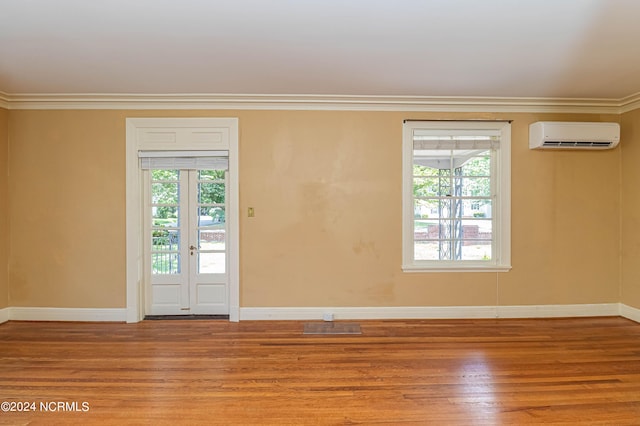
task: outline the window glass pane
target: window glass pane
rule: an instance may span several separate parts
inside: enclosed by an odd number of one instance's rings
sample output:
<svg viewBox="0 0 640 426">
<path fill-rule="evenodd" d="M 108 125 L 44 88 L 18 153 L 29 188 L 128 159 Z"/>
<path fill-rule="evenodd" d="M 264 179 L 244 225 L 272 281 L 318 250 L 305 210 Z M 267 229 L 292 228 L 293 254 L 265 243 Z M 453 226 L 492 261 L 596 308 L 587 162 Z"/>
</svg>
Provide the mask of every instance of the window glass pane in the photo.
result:
<svg viewBox="0 0 640 426">
<path fill-rule="evenodd" d="M 492 203 L 491 199 L 466 199 L 461 203 L 463 204 L 462 211 L 462 218 L 486 218 L 488 219 L 492 217 Z"/>
<path fill-rule="evenodd" d="M 438 218 L 439 212 L 438 205 L 439 207 L 439 200 L 431 199 L 432 200 L 414 199 L 414 218 L 419 219 Z"/>
<path fill-rule="evenodd" d="M 455 237 L 456 235 L 454 226 L 455 222 L 453 220 L 443 219 L 438 220 L 438 239 L 450 239 Z"/>
<path fill-rule="evenodd" d="M 204 204 L 224 204 L 225 200 L 225 183 L 214 183 L 204 182 L 198 184 L 199 203 Z"/>
<path fill-rule="evenodd" d="M 451 209 L 454 204 L 452 199 L 448 198 L 444 198 L 442 199 L 434 199 L 428 200 L 418 199 L 414 199 L 414 218 L 421 219 L 431 218 L 436 220 L 440 218 L 451 218 Z"/>
<path fill-rule="evenodd" d="M 489 242 L 492 238 L 492 220 L 461 220 L 462 229 L 462 233 L 461 238 L 465 240 L 477 240 L 481 239 Z"/>
<path fill-rule="evenodd" d="M 467 242 L 462 245 L 461 250 L 462 253 L 461 260 L 489 261 L 492 259 L 492 248 L 490 242 L 477 243 Z"/>
<path fill-rule="evenodd" d="M 414 222 L 414 260 L 491 260 L 491 196 L 490 159 L 489 150 L 455 150 L 432 150 L 414 151 L 416 163 L 413 168 Z M 474 199 L 462 199 L 465 197 L 479 197 Z M 472 218 L 472 220 L 463 220 L 463 218 Z"/>
<path fill-rule="evenodd" d="M 455 188 L 452 188 L 452 181 L 450 177 L 443 176 L 438 178 L 437 185 L 438 196 L 443 197 L 448 197 L 454 195 Z"/>
<path fill-rule="evenodd" d="M 422 149 L 414 150 L 413 183 L 414 207 L 414 260 L 485 260 L 491 258 L 491 187 L 489 150 L 467 149 Z"/>
<path fill-rule="evenodd" d="M 203 253 L 198 253 L 199 258 L 198 267 L 199 273 L 224 273 L 226 268 L 225 253 Z"/>
<path fill-rule="evenodd" d="M 179 201 L 179 196 L 178 183 L 168 183 L 152 183 L 152 204 L 177 204 Z"/>
<path fill-rule="evenodd" d="M 432 168 L 432 167 L 417 165 L 419 164 L 414 164 L 413 169 L 413 175 L 416 176 L 437 176 L 438 174 L 438 169 Z"/>
<path fill-rule="evenodd" d="M 492 256 L 492 220 L 478 220 L 462 220 L 462 233 L 461 237 L 462 241 L 457 244 L 461 245 L 461 260 L 491 260 Z"/>
<path fill-rule="evenodd" d="M 428 220 L 415 220 L 414 225 L 414 240 L 426 240 L 436 238 L 431 235 L 433 227 L 437 227 L 437 222 L 432 220 L 426 219 Z"/>
<path fill-rule="evenodd" d="M 491 197 L 491 182 L 490 178 L 482 177 L 460 177 L 454 179 L 454 182 L 456 195 L 460 195 L 464 197 Z"/>
<path fill-rule="evenodd" d="M 152 274 L 176 274 L 180 273 L 180 257 L 179 253 L 152 253 Z"/>
<path fill-rule="evenodd" d="M 473 157 L 466 161 L 462 167 L 462 175 L 467 176 L 490 176 L 491 171 L 490 168 L 490 160 L 489 151 L 485 151 L 482 156 Z"/>
<path fill-rule="evenodd" d="M 226 234 L 225 229 L 200 229 L 199 232 L 199 238 L 200 250 L 204 251 L 209 250 L 225 250 Z"/>
<path fill-rule="evenodd" d="M 413 191 L 415 197 L 434 197 L 445 196 L 451 192 L 450 186 L 451 180 L 450 178 L 446 178 L 430 177 L 426 178 L 420 177 L 413 178 Z"/>
<path fill-rule="evenodd" d="M 452 260 L 454 255 L 453 248 L 454 242 L 450 240 L 441 240 L 437 241 L 418 241 L 414 242 L 414 258 L 417 260 Z"/>
<path fill-rule="evenodd" d="M 198 208 L 199 212 L 198 220 L 199 226 L 216 226 L 216 225 L 220 228 L 224 228 L 225 220 L 225 208 L 223 207 L 203 206 Z"/>
<path fill-rule="evenodd" d="M 442 199 L 436 200 L 437 209 L 437 213 L 436 217 L 442 219 L 444 218 L 448 219 L 453 217 L 453 208 L 456 206 L 452 199 L 448 198 L 446 199 Z"/>
<path fill-rule="evenodd" d="M 152 180 L 156 181 L 163 180 L 174 180 L 174 181 L 179 179 L 179 170 L 151 170 L 151 176 Z"/>
<path fill-rule="evenodd" d="M 414 256 L 416 260 L 439 260 L 439 253 L 438 246 L 439 246 L 438 242 L 430 241 L 416 241 L 414 245 Z"/>
<path fill-rule="evenodd" d="M 159 207 L 152 207 L 152 226 L 157 227 L 179 227 L 179 208 L 177 207 L 157 206 Z"/>
<path fill-rule="evenodd" d="M 436 223 L 424 220 L 417 220 L 414 230 L 414 255 L 416 260 L 491 260 L 492 245 L 492 222 L 488 220 L 441 220 Z"/>
<path fill-rule="evenodd" d="M 198 173 L 198 179 L 201 180 L 224 180 L 225 171 L 223 170 L 199 170 Z"/>
</svg>

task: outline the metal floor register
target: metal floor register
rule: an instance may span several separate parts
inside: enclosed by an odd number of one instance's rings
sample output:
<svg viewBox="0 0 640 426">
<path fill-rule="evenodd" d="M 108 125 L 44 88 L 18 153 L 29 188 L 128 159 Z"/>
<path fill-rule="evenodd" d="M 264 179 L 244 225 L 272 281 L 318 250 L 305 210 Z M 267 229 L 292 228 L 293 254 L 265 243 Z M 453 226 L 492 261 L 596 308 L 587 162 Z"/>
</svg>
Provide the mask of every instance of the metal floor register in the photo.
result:
<svg viewBox="0 0 640 426">
<path fill-rule="evenodd" d="M 320 323 L 313 322 L 315 323 L 305 323 L 304 325 L 303 334 L 308 335 L 312 334 L 323 335 L 358 335 L 362 334 L 361 329 L 359 324 L 351 323 L 324 322 Z"/>
</svg>

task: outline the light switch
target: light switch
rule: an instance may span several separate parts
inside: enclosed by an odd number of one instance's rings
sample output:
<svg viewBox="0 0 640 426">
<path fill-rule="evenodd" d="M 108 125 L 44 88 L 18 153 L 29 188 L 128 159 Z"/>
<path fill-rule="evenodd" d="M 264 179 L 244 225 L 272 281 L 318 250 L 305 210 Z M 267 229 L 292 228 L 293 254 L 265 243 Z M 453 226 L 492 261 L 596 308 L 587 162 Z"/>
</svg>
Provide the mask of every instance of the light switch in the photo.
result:
<svg viewBox="0 0 640 426">
<path fill-rule="evenodd" d="M 249 207 L 248 210 L 248 217 L 254 217 L 255 215 L 254 209 L 253 207 Z"/>
</svg>

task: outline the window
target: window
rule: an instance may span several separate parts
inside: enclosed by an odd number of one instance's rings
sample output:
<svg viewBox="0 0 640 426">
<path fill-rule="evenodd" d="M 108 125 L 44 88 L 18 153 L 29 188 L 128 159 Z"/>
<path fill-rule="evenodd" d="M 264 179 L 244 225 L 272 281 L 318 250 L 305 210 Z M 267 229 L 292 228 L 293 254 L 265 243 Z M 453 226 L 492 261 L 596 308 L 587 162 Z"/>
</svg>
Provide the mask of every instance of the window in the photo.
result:
<svg viewBox="0 0 640 426">
<path fill-rule="evenodd" d="M 403 140 L 403 271 L 501 271 L 510 269 L 510 126 L 509 122 L 485 121 L 408 121 L 404 123 Z"/>
</svg>

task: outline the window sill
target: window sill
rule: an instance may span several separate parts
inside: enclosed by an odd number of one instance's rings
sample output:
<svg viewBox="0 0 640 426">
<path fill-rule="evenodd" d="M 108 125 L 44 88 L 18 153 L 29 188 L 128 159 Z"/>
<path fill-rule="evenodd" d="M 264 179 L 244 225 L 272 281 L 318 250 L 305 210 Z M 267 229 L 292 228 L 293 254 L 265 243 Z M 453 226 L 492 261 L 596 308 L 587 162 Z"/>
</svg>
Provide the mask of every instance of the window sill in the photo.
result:
<svg viewBox="0 0 640 426">
<path fill-rule="evenodd" d="M 512 269 L 511 265 L 476 265 L 435 265 L 431 266 L 421 265 L 403 265 L 402 268 L 403 272 L 412 273 L 448 272 L 507 272 Z"/>
</svg>

